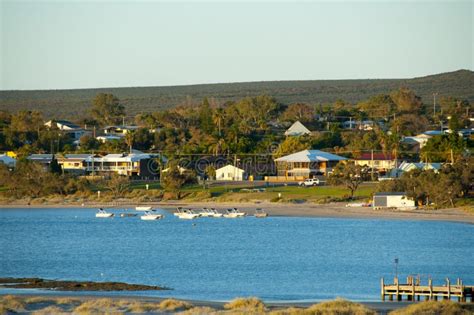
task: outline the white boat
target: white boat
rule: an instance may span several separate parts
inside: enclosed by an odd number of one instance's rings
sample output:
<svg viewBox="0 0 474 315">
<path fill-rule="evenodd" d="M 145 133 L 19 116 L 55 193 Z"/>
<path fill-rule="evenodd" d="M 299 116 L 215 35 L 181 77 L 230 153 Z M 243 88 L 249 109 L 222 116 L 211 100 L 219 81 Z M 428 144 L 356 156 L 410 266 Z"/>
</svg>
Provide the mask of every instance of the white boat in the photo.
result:
<svg viewBox="0 0 474 315">
<path fill-rule="evenodd" d="M 137 211 L 152 211 L 152 207 L 148 206 L 138 206 L 134 209 Z"/>
<path fill-rule="evenodd" d="M 203 209 L 200 213 L 202 217 L 222 217 L 223 215 L 223 214 L 218 212 L 216 209 L 212 208 L 211 209 L 207 208 L 203 208 Z"/>
<path fill-rule="evenodd" d="M 174 216 L 178 216 L 179 217 L 183 212 L 183 211 L 182 207 L 177 207 L 176 213 L 175 211 L 173 214 Z"/>
<path fill-rule="evenodd" d="M 193 219 L 197 218 L 201 216 L 200 214 L 194 212 L 193 210 L 189 209 L 184 209 L 180 211 L 182 212 L 178 214 L 178 218 L 183 219 Z"/>
<path fill-rule="evenodd" d="M 237 208 L 233 208 L 231 209 L 227 209 L 227 213 L 225 214 L 224 215 L 225 218 L 236 218 L 243 217 L 247 214 L 244 212 L 239 211 Z"/>
<path fill-rule="evenodd" d="M 212 208 L 211 209 L 212 215 L 209 216 L 214 217 L 223 217 L 223 214 L 217 211 L 216 209 Z"/>
<path fill-rule="evenodd" d="M 153 209 L 152 211 L 146 211 L 145 214 L 140 217 L 142 221 L 143 220 L 158 220 L 163 218 L 163 215 L 161 214 L 155 213 Z"/>
<path fill-rule="evenodd" d="M 106 212 L 103 208 L 99 208 L 98 212 L 96 213 L 95 217 L 100 218 L 109 218 L 115 216 L 113 215 L 115 214 Z"/>
</svg>

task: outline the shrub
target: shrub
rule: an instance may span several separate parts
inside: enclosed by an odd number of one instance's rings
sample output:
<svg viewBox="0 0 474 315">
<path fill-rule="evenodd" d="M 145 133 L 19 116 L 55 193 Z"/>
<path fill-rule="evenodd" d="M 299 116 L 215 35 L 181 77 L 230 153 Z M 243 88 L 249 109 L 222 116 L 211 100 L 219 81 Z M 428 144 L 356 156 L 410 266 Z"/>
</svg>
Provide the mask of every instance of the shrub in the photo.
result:
<svg viewBox="0 0 474 315">
<path fill-rule="evenodd" d="M 269 313 L 271 315 L 305 315 L 310 313 L 304 309 L 300 308 L 290 307 L 290 308 L 275 310 Z"/>
<path fill-rule="evenodd" d="M 408 306 L 408 307 L 400 309 L 390 312 L 390 315 L 428 315 L 432 314 L 443 315 L 458 315 L 471 314 L 473 313 L 465 309 L 458 303 L 450 301 L 427 301 Z"/>
<path fill-rule="evenodd" d="M 238 298 L 224 305 L 224 308 L 229 310 L 233 310 L 249 312 L 264 312 L 266 309 L 265 304 L 259 299 L 255 297 L 252 297 L 248 298 Z"/>
<path fill-rule="evenodd" d="M 374 311 L 369 309 L 363 305 L 358 303 L 351 302 L 343 299 L 337 299 L 333 301 L 324 302 L 310 306 L 307 310 L 310 314 L 321 315 L 331 314 L 338 315 L 374 315 L 377 313 Z"/>
<path fill-rule="evenodd" d="M 169 311 L 184 310 L 188 309 L 192 307 L 192 304 L 188 303 L 188 302 L 172 299 L 165 299 L 159 304 L 159 308 L 164 311 Z"/>
<path fill-rule="evenodd" d="M 6 295 L 0 299 L 0 306 L 1 304 L 3 311 L 1 312 L 6 313 L 10 312 L 8 311 L 18 312 L 25 311 L 25 304 L 19 297 L 11 295 Z"/>
</svg>

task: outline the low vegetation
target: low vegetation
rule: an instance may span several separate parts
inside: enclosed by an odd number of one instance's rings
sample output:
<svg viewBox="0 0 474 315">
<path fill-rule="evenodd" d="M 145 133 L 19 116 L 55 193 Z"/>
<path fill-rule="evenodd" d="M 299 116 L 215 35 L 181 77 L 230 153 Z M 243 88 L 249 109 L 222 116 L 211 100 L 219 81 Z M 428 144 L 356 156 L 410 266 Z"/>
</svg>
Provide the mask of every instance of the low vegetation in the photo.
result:
<svg viewBox="0 0 474 315">
<path fill-rule="evenodd" d="M 425 301 L 427 302 L 418 303 L 405 307 L 407 308 L 400 309 L 390 312 L 390 315 L 430 315 L 434 314 L 439 315 L 463 315 L 474 314 L 474 307 L 467 304 L 461 304 L 450 301 Z"/>
<path fill-rule="evenodd" d="M 255 297 L 252 297 L 248 298 L 237 298 L 228 303 L 224 305 L 224 308 L 228 310 L 243 312 L 248 313 L 264 313 L 266 309 L 266 307 L 264 303 L 259 299 Z"/>
<path fill-rule="evenodd" d="M 18 296 L 6 295 L 0 297 L 0 314 L 28 313 L 37 314 L 105 314 L 131 314 L 137 314 L 141 313 L 154 314 L 164 313 L 169 314 L 191 315 L 238 314 L 260 314 L 283 315 L 375 315 L 376 312 L 359 303 L 355 303 L 342 299 L 318 303 L 306 308 L 288 307 L 290 308 L 269 307 L 257 298 L 238 298 L 221 306 L 214 308 L 207 306 L 194 306 L 188 302 L 180 300 L 170 299 L 154 302 L 139 299 L 89 298 L 22 297 Z M 428 301 L 410 305 L 388 313 L 392 315 L 429 315 L 433 314 L 444 315 L 462 315 L 473 314 L 474 307 L 468 303 L 457 303 L 449 301 Z"/>
</svg>

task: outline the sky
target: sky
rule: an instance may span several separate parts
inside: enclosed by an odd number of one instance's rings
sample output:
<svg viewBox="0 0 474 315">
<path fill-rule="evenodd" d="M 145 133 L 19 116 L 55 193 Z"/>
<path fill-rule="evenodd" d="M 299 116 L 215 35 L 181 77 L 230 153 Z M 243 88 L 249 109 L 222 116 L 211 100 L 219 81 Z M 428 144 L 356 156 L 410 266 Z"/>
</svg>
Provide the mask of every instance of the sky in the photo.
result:
<svg viewBox="0 0 474 315">
<path fill-rule="evenodd" d="M 0 90 L 35 89 L 61 89 L 140 86 L 162 86 L 213 83 L 282 80 L 352 79 L 369 78 L 409 78 L 462 69 L 474 70 L 474 0 L 462 1 L 356 1 L 252 2 L 248 1 L 234 2 L 224 0 L 219 2 L 107 1 L 12 1 L 0 0 Z"/>
</svg>

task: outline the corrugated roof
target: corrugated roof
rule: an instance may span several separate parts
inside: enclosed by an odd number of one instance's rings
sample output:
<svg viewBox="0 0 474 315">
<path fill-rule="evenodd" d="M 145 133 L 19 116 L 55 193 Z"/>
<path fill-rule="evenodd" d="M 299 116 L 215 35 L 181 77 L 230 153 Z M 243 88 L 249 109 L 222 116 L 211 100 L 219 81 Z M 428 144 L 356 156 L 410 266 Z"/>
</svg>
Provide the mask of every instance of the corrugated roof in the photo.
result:
<svg viewBox="0 0 474 315">
<path fill-rule="evenodd" d="M 294 135 L 298 135 L 309 134 L 312 132 L 304 126 L 300 121 L 296 121 L 291 127 L 289 127 L 285 133 L 285 135 L 289 136 Z"/>
<path fill-rule="evenodd" d="M 347 160 L 347 158 L 330 153 L 318 150 L 305 150 L 275 159 L 276 162 L 313 162 L 334 161 L 338 161 Z"/>
<path fill-rule="evenodd" d="M 407 194 L 404 192 L 377 192 L 373 195 L 378 196 L 404 196 Z"/>
</svg>

